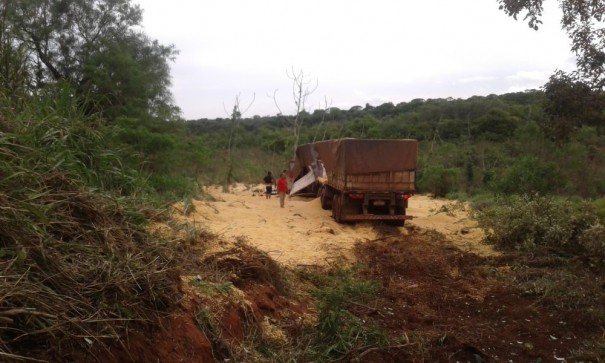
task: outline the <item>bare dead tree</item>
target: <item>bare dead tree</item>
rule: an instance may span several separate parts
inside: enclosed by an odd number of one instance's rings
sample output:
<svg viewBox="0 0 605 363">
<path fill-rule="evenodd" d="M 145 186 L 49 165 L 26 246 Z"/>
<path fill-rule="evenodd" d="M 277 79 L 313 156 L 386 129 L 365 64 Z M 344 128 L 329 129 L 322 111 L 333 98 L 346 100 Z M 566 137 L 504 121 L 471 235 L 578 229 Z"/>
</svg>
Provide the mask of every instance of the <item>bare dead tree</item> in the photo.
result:
<svg viewBox="0 0 605 363">
<path fill-rule="evenodd" d="M 331 99 L 329 104 L 327 98 L 327 97 L 324 96 L 324 104 L 320 103 L 319 108 L 323 111 L 321 120 L 317 128 L 316 132 L 314 136 L 313 141 L 314 143 L 317 139 L 317 136 L 323 125 L 327 114 L 328 114 L 328 110 L 330 109 L 332 103 Z M 325 131 L 324 129 L 324 134 L 322 138 L 323 139 L 325 139 Z"/>
<path fill-rule="evenodd" d="M 229 136 L 227 144 L 227 169 L 226 182 L 229 184 L 235 180 L 234 173 L 234 161 L 233 154 L 236 148 L 236 138 L 239 125 L 243 115 L 250 109 L 255 100 L 255 94 L 253 94 L 253 98 L 249 105 L 242 111 L 240 107 L 240 95 L 238 94 L 235 99 L 234 104 L 230 115 L 223 103 L 224 112 L 230 116 L 230 123 Z"/>
<path fill-rule="evenodd" d="M 293 157 L 294 155 L 299 143 L 301 130 L 304 122 L 304 118 L 307 111 L 306 106 L 309 97 L 318 87 L 318 81 L 312 82 L 308 75 L 306 75 L 302 69 L 297 71 L 293 66 L 290 71 L 286 71 L 287 75 L 292 81 L 292 94 L 294 103 L 296 107 L 296 110 L 293 121 L 293 134 L 294 138 L 293 147 Z M 275 90 L 273 96 L 274 103 L 279 111 L 279 114 L 283 114 L 276 99 L 277 90 Z"/>
<path fill-rule="evenodd" d="M 309 97 L 318 87 L 318 83 L 317 79 L 313 88 L 309 88 L 309 85 L 312 84 L 310 79 L 306 78 L 303 70 L 302 69 L 297 72 L 296 73 L 293 66 L 290 74 L 288 71 L 288 77 L 293 81 L 293 98 L 296 108 L 296 112 L 294 120 L 294 136 L 293 155 L 294 157 L 299 142 L 301 129 L 304 121 L 304 117 L 306 109 L 306 103 Z"/>
</svg>

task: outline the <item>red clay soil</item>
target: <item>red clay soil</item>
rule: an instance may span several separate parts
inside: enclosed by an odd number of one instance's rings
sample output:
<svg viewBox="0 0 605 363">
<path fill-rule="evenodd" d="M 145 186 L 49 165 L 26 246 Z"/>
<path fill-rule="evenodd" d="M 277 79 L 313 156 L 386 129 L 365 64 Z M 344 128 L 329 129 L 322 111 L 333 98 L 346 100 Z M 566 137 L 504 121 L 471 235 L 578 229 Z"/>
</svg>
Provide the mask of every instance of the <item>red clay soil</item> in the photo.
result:
<svg viewBox="0 0 605 363">
<path fill-rule="evenodd" d="M 56 352 L 49 357 L 43 357 L 41 361 L 56 362 L 82 362 L 123 363 L 156 362 L 175 363 L 179 362 L 202 363 L 214 362 L 211 344 L 197 325 L 190 314 L 179 314 L 164 318 L 160 326 L 150 326 L 146 328 L 137 327 L 130 330 L 129 334 L 121 343 L 115 342 L 109 349 L 96 346 L 89 350 L 88 349 L 74 352 L 70 354 L 64 352 L 60 355 Z"/>
<path fill-rule="evenodd" d="M 544 307 L 535 297 L 521 295 L 508 283 L 513 277 L 506 257 L 482 257 L 462 252 L 428 235 L 412 235 L 406 237 L 361 244 L 356 251 L 367 267 L 362 275 L 381 282 L 384 287 L 380 296 L 370 309 L 358 309 L 357 315 L 384 328 L 391 338 L 409 337 L 410 344 L 400 344 L 392 349 L 368 351 L 363 357 L 364 362 L 601 362 L 603 357 L 577 355 L 585 342 L 597 339 L 604 343 L 603 331 L 580 312 L 565 312 Z"/>
</svg>

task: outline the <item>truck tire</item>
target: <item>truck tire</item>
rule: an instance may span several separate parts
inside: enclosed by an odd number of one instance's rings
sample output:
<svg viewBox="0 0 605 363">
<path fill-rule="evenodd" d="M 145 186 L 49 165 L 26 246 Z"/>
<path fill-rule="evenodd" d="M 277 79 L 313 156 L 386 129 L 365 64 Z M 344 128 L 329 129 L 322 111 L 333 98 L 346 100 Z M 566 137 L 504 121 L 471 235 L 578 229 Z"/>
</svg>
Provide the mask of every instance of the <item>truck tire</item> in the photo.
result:
<svg viewBox="0 0 605 363">
<path fill-rule="evenodd" d="M 342 198 L 339 193 L 335 193 L 332 199 L 332 215 L 334 219 L 337 223 L 342 223 Z"/>
<path fill-rule="evenodd" d="M 320 196 L 320 200 L 322 209 L 327 210 L 331 209 L 332 207 L 332 201 L 328 194 L 327 188 L 326 186 L 322 186 L 319 192 Z"/>
<path fill-rule="evenodd" d="M 390 223 L 389 224 L 393 226 L 403 227 L 405 223 L 405 219 L 401 219 L 403 220 L 398 220 L 390 221 Z M 400 207 L 396 207 L 395 213 L 397 214 L 401 214 L 405 216 L 405 209 L 404 209 Z"/>
</svg>

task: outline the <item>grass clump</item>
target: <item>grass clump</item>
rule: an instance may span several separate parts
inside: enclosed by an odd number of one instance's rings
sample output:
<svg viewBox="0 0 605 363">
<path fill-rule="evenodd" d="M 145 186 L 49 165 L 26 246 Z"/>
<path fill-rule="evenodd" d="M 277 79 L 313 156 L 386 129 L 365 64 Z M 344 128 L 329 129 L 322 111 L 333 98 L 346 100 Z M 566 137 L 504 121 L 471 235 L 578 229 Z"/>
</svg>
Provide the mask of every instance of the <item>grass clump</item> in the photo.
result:
<svg viewBox="0 0 605 363">
<path fill-rule="evenodd" d="M 355 268 L 351 269 L 337 265 L 325 274 L 315 275 L 314 280 L 317 289 L 311 293 L 316 299 L 316 307 L 318 314 L 318 321 L 313 332 L 313 339 L 310 349 L 313 353 L 315 361 L 328 361 L 345 357 L 350 354 L 361 351 L 373 346 L 383 346 L 387 344 L 386 336 L 378 327 L 367 324 L 351 312 L 355 306 L 367 304 L 373 299 L 380 287 L 377 281 L 361 279 L 355 275 Z"/>
</svg>

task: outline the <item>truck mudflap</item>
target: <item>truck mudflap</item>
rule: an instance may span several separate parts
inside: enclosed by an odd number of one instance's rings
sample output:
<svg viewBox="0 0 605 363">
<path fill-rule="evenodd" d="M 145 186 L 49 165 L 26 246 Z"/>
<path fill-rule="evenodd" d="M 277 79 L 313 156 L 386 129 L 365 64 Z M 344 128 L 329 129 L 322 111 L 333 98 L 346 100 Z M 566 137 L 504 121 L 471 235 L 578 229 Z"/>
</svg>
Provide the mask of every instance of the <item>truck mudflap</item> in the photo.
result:
<svg viewBox="0 0 605 363">
<path fill-rule="evenodd" d="M 390 215 L 368 214 L 348 214 L 342 216 L 342 221 L 353 221 L 376 220 L 383 220 L 387 221 L 402 220 L 412 220 L 414 216 L 394 215 Z"/>
</svg>

